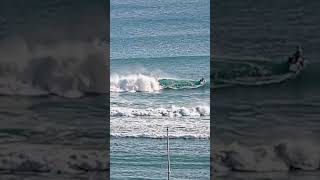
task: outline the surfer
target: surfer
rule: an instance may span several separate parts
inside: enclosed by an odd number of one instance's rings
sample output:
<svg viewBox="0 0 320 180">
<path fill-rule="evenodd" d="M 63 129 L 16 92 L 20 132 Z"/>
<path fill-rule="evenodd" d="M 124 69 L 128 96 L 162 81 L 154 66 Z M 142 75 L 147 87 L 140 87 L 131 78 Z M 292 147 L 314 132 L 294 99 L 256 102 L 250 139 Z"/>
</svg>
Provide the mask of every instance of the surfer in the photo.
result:
<svg viewBox="0 0 320 180">
<path fill-rule="evenodd" d="M 199 82 L 202 86 L 205 82 L 205 79 L 203 78 L 202 77 L 199 81 Z"/>
<path fill-rule="evenodd" d="M 294 56 L 290 56 L 288 60 L 289 68 L 290 71 L 298 72 L 299 71 L 303 68 L 304 64 L 304 60 L 302 48 L 301 46 L 297 46 L 296 48 L 296 52 L 292 55 Z"/>
</svg>

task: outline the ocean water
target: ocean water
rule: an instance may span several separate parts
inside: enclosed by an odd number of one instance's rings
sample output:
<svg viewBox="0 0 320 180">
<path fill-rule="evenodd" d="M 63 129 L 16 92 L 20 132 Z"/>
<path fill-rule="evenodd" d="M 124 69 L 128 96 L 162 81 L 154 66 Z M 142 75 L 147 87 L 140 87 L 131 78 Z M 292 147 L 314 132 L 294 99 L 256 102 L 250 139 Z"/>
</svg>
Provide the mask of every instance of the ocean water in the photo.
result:
<svg viewBox="0 0 320 180">
<path fill-rule="evenodd" d="M 320 146 L 319 141 L 320 131 L 319 116 L 320 118 L 319 69 L 320 55 L 318 49 L 320 41 L 317 31 L 320 27 L 316 20 L 319 15 L 320 2 L 292 1 L 232 1 L 215 1 L 213 14 L 215 18 L 214 29 L 216 35 L 215 46 L 215 54 L 211 71 L 212 82 L 211 84 L 214 90 L 214 123 L 212 128 L 214 140 L 212 153 L 213 161 L 213 173 L 216 179 L 319 179 Z M 295 50 L 295 45 L 302 45 L 307 63 L 302 72 L 295 74 L 289 72 L 286 62 L 288 58 Z"/>
<path fill-rule="evenodd" d="M 107 131 L 106 116 L 106 93 L 108 89 L 106 66 L 104 51 L 106 37 L 104 24 L 106 20 L 103 1 L 72 1 L 66 0 L 48 1 L 32 0 L 34 1 L 6 0 L 0 2 L 0 150 L 0 179 L 104 179 L 107 175 L 107 163 L 108 154 L 106 140 Z"/>
<path fill-rule="evenodd" d="M 111 26 L 110 101 L 110 131 L 111 135 L 110 164 L 111 179 L 166 179 L 167 168 L 166 145 L 166 127 L 169 127 L 171 167 L 171 179 L 209 179 L 210 173 L 210 147 L 209 143 L 210 131 L 210 62 L 209 54 L 210 48 L 210 19 L 209 1 L 205 0 L 195 1 L 170 0 L 162 1 L 144 1 L 140 0 L 130 1 L 124 1 L 112 0 L 111 5 Z M 203 85 L 199 83 L 200 78 L 207 80 Z"/>
</svg>

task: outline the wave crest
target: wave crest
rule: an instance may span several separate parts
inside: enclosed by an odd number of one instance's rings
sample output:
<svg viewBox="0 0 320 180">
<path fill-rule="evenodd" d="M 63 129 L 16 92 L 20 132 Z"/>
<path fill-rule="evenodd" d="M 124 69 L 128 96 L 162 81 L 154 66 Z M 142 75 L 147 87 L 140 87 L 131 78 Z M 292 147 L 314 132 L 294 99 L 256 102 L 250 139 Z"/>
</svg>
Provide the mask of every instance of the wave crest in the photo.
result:
<svg viewBox="0 0 320 180">
<path fill-rule="evenodd" d="M 139 74 L 124 75 L 112 74 L 110 80 L 110 91 L 113 92 L 153 92 L 158 91 L 162 88 L 161 87 L 156 77 Z"/>
</svg>

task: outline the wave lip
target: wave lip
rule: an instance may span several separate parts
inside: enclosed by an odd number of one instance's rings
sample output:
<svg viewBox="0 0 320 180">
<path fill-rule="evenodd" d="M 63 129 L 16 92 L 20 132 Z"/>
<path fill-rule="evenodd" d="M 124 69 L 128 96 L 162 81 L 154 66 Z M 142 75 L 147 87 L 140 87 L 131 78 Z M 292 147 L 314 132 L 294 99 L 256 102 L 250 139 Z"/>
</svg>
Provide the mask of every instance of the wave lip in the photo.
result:
<svg viewBox="0 0 320 180">
<path fill-rule="evenodd" d="M 190 108 L 184 107 L 173 106 L 170 108 L 157 108 L 137 109 L 132 108 L 116 107 L 112 107 L 110 112 L 110 116 L 115 117 L 122 117 L 120 116 L 129 117 L 146 116 L 163 117 L 161 116 L 168 117 L 177 117 L 188 116 L 193 117 L 206 116 L 210 116 L 210 107 L 206 106 L 198 106 Z"/>
</svg>

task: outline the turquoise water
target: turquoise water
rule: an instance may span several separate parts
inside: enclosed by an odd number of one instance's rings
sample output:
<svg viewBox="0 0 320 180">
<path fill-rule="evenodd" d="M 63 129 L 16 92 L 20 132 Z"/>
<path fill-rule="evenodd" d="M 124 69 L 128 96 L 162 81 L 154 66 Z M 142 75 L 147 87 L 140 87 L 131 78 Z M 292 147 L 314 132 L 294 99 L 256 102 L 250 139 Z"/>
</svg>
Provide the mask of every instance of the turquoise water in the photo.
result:
<svg viewBox="0 0 320 180">
<path fill-rule="evenodd" d="M 132 138 L 113 138 L 111 142 L 111 178 L 116 180 L 125 179 L 166 179 L 167 174 L 166 153 L 166 139 Z M 210 151 L 207 140 L 176 139 L 170 139 L 171 177 L 173 179 L 209 179 L 209 167 L 208 152 Z"/>
<path fill-rule="evenodd" d="M 172 179 L 209 179 L 210 173 L 210 151 L 209 147 L 210 121 L 210 90 L 209 25 L 209 1 L 204 0 L 200 1 L 144 1 L 140 0 L 132 1 L 119 1 L 113 0 L 111 4 L 111 75 L 110 79 L 111 153 L 111 179 L 166 179 L 167 164 L 166 153 L 166 127 L 169 127 Z M 204 84 L 200 85 L 200 78 L 207 80 Z"/>
</svg>

